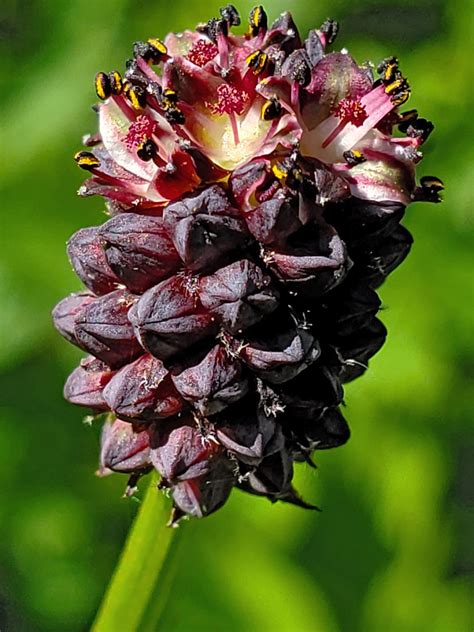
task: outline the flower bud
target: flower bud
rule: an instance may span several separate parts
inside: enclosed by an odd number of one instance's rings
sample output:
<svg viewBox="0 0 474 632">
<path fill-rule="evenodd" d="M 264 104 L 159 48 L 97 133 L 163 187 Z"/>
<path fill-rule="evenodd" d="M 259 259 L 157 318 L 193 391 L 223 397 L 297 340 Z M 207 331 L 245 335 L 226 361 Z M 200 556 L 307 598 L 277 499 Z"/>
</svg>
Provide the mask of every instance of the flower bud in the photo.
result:
<svg viewBox="0 0 474 632">
<path fill-rule="evenodd" d="M 186 425 L 186 421 L 182 420 L 179 424 L 173 423 L 167 426 L 163 425 L 163 429 L 157 428 L 151 439 L 151 459 L 154 466 L 160 473 L 166 481 L 173 484 L 179 481 L 190 480 L 202 476 L 210 471 L 212 461 L 221 450 L 215 442 L 201 433 L 197 427 L 190 425 Z"/>
<path fill-rule="evenodd" d="M 132 292 L 143 292 L 160 281 L 172 274 L 179 268 L 181 262 L 170 238 L 164 227 L 162 218 L 142 216 L 131 213 L 123 213 L 113 218 L 104 224 L 100 231 L 100 235 L 104 243 L 106 260 L 124 285 Z"/>
<path fill-rule="evenodd" d="M 221 345 L 216 345 L 207 353 L 201 361 L 182 370 L 178 373 L 173 374 L 172 380 L 176 388 L 185 400 L 192 402 L 199 412 L 203 415 L 212 415 L 243 397 L 248 392 L 248 382 L 240 362 L 235 358 Z"/>
<path fill-rule="evenodd" d="M 220 269 L 214 274 L 200 279 L 199 286 L 201 304 L 215 315 L 229 333 L 236 333 L 258 323 L 262 318 L 276 309 L 278 305 L 278 293 L 271 285 L 271 278 L 262 271 L 258 266 L 247 260 L 241 260 Z"/>
<path fill-rule="evenodd" d="M 148 434 L 145 430 L 136 429 L 129 423 L 117 419 L 105 423 L 102 431 L 100 461 L 100 474 L 104 475 L 109 470 L 126 473 L 137 473 L 147 471 L 151 466 L 150 460 L 149 439 Z"/>
<path fill-rule="evenodd" d="M 175 246 L 184 264 L 192 271 L 208 269 L 228 253 L 243 247 L 248 241 L 245 225 L 236 209 L 232 207 L 221 187 L 215 185 L 202 191 L 183 198 L 179 201 L 168 205 L 164 214 L 164 219 Z"/>
<path fill-rule="evenodd" d="M 103 398 L 111 410 L 122 419 L 134 422 L 144 423 L 178 414 L 181 410 L 183 405 L 182 400 L 172 383 L 169 373 L 164 367 L 161 361 L 148 354 L 145 354 L 133 362 L 120 369 L 109 382 L 103 392 Z"/>
<path fill-rule="evenodd" d="M 76 324 L 76 319 L 96 298 L 92 293 L 85 291 L 71 294 L 56 305 L 52 312 L 53 322 L 56 329 L 65 339 L 74 344 L 83 348 L 77 339 L 75 334 Z"/>
<path fill-rule="evenodd" d="M 74 332 L 79 345 L 93 355 L 115 369 L 134 359 L 143 352 L 134 334 L 133 328 L 127 317 L 130 308 L 137 298 L 124 290 L 118 290 L 96 299 L 77 315 Z"/>
<path fill-rule="evenodd" d="M 197 284 L 193 278 L 184 275 L 171 277 L 145 292 L 129 314 L 132 323 L 143 347 L 164 361 L 188 350 L 190 346 L 216 333 L 217 329 L 217 324 L 211 314 L 200 305 L 197 293 Z"/>
<path fill-rule="evenodd" d="M 86 286 L 97 295 L 106 294 L 116 289 L 120 281 L 109 266 L 107 262 L 97 227 L 92 227 L 79 230 L 72 236 L 68 242 L 68 255 L 75 272 Z"/>
<path fill-rule="evenodd" d="M 64 389 L 64 397 L 70 402 L 82 406 L 88 407 L 98 411 L 108 411 L 109 407 L 103 396 L 103 391 L 105 387 L 110 381 L 114 374 L 106 364 L 91 356 L 82 360 L 79 367 L 74 370 L 67 380 Z"/>
</svg>

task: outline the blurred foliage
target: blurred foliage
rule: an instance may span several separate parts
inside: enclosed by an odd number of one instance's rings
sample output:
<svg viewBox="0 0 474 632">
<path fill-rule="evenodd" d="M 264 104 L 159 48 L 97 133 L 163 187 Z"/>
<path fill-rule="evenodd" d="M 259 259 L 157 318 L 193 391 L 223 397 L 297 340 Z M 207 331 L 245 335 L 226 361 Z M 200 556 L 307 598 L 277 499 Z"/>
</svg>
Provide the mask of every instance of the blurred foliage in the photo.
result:
<svg viewBox="0 0 474 632">
<path fill-rule="evenodd" d="M 291 7 L 274 0 L 267 7 L 272 16 L 289 7 L 303 32 L 331 15 L 343 25 L 337 44 L 348 47 L 360 61 L 397 54 L 414 90 L 410 104 L 437 124 L 418 172 L 442 177 L 447 186 L 444 205 L 412 205 L 404 221 L 416 238 L 412 254 L 382 289 L 389 340 L 365 376 L 347 388 L 346 403 L 353 436 L 346 447 L 317 455 L 318 471 L 300 468 L 296 479 L 305 496 L 324 508 L 322 514 L 276 505 L 235 492 L 227 506 L 212 518 L 183 525 L 174 583 L 161 629 L 171 632 L 199 630 L 301 632 L 458 632 L 473 629 L 467 574 L 472 571 L 473 461 L 467 458 L 472 441 L 469 420 L 473 411 L 472 280 L 472 130 L 472 56 L 467 48 L 472 37 L 472 6 L 459 0 L 392 0 L 331 0 L 292 0 Z M 1 381 L 0 428 L 0 630 L 75 631 L 88 629 L 136 509 L 136 503 L 119 498 L 125 481 L 119 476 L 101 480 L 94 478 L 98 429 L 81 425 L 81 411 L 64 403 L 61 394 L 63 381 L 80 356 L 52 330 L 49 313 L 54 302 L 79 286 L 66 260 L 64 243 L 74 230 L 103 221 L 100 199 L 79 200 L 74 194 L 83 177 L 71 160 L 83 133 L 95 129 L 92 80 L 96 71 L 122 67 L 134 40 L 186 28 L 217 13 L 219 2 L 128 0 L 3 0 L 0 11 L 2 180 L 2 222 L 0 256 L 0 377 Z M 252 4 L 242 0 L 238 6 L 245 17 Z M 130 608 L 140 587 L 130 586 Z"/>
</svg>

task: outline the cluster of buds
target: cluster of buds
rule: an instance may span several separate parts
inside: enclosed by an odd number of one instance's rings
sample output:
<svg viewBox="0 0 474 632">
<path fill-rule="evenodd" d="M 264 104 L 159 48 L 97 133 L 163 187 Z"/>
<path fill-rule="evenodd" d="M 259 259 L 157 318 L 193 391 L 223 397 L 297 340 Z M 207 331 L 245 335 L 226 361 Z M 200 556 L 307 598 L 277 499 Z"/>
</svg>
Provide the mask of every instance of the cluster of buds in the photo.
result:
<svg viewBox="0 0 474 632">
<path fill-rule="evenodd" d="M 284 13 L 270 26 L 262 6 L 251 10 L 247 34 L 235 35 L 231 30 L 241 24 L 236 8 L 228 4 L 217 17 L 191 31 L 136 43 L 124 74 L 99 72 L 94 81 L 98 98 L 99 133 L 84 138 L 86 149 L 75 154 L 76 163 L 91 174 L 78 193 L 104 196 L 111 217 L 104 225 L 79 230 L 69 241 L 68 252 L 73 267 L 87 289 L 63 299 L 54 310 L 54 323 L 63 336 L 89 354 L 67 380 L 64 394 L 69 401 L 92 409 L 99 419 L 106 415 L 102 438 L 100 473 L 120 472 L 129 474 L 129 494 L 141 476 L 155 468 L 173 500 L 172 524 L 185 515 L 201 517 L 221 507 L 234 487 L 262 496 L 310 508 L 292 487 L 293 462 L 312 462 L 312 452 L 341 445 L 349 438 L 348 426 L 339 408 L 343 398 L 343 384 L 361 375 L 385 340 L 386 330 L 376 315 L 381 303 L 375 290 L 410 251 L 411 235 L 400 223 L 407 204 L 415 200 L 438 201 L 442 183 L 432 176 L 415 181 L 415 167 L 422 157 L 420 149 L 434 127 L 413 110 L 399 112 L 410 93 L 395 57 L 386 59 L 376 68 L 358 65 L 346 51 L 327 53 L 337 34 L 337 24 L 329 19 L 303 41 L 289 13 Z"/>
</svg>

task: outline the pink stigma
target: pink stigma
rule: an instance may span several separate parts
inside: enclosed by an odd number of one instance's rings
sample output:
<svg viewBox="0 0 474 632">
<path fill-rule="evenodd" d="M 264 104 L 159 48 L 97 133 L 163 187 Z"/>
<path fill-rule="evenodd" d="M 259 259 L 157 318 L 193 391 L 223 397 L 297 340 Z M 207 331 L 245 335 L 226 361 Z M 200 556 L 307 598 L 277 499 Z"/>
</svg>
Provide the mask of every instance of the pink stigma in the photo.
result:
<svg viewBox="0 0 474 632">
<path fill-rule="evenodd" d="M 226 113 L 230 115 L 235 114 L 242 115 L 249 97 L 248 93 L 225 83 L 218 86 L 217 91 L 217 103 L 212 104 L 208 104 L 208 106 L 214 114 L 218 114 L 221 115 Z"/>
<path fill-rule="evenodd" d="M 195 45 L 191 48 L 186 57 L 193 63 L 198 66 L 202 67 L 208 62 L 212 60 L 218 54 L 218 49 L 215 45 L 210 42 L 206 42 L 206 41 L 202 39 L 197 41 Z"/>
<path fill-rule="evenodd" d="M 343 98 L 333 109 L 331 113 L 345 123 L 345 124 L 350 123 L 356 127 L 360 127 L 368 117 L 366 109 L 359 99 L 355 99 Z"/>
<path fill-rule="evenodd" d="M 157 124 L 155 121 L 144 115 L 140 115 L 131 124 L 125 139 L 125 143 L 128 149 L 132 150 L 142 143 L 150 138 L 156 130 Z"/>
</svg>

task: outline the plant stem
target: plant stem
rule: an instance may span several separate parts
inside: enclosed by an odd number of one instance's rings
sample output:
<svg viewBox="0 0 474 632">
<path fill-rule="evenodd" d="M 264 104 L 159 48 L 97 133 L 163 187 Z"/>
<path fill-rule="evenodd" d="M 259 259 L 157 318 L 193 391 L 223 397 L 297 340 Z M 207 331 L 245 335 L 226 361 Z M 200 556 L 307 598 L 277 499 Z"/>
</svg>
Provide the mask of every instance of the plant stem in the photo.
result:
<svg viewBox="0 0 474 632">
<path fill-rule="evenodd" d="M 126 542 L 117 566 L 92 627 L 92 632 L 132 632 L 143 629 L 143 625 L 156 629 L 157 618 L 161 615 L 171 581 L 167 569 L 170 558 L 170 545 L 177 530 L 165 526 L 169 509 L 166 505 L 164 496 L 157 490 L 157 479 L 154 475 Z M 149 620 L 152 615 L 155 621 Z"/>
</svg>

